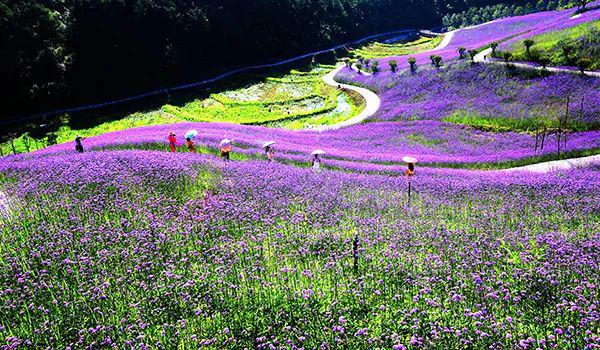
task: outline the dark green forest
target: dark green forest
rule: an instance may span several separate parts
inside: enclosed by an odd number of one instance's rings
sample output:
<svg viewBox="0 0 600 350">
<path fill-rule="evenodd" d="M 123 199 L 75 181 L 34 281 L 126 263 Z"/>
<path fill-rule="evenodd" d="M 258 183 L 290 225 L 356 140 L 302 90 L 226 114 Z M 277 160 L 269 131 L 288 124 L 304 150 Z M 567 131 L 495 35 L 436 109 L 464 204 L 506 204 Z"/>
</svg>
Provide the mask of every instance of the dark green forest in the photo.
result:
<svg viewBox="0 0 600 350">
<path fill-rule="evenodd" d="M 234 67 L 271 61 L 378 32 L 410 27 L 425 27 L 440 24 L 443 15 L 497 2 L 480 0 L 193 0 L 73 0 L 0 0 L 0 65 L 3 102 L 1 118 L 5 121 L 46 110 L 112 99 L 201 79 Z"/>
</svg>

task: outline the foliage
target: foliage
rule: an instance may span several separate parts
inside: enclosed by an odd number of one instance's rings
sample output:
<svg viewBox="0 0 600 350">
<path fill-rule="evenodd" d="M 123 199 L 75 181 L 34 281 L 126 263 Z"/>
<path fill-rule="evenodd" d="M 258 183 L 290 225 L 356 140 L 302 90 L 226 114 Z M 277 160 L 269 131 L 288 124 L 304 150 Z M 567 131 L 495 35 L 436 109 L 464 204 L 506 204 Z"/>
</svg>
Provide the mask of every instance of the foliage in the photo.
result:
<svg viewBox="0 0 600 350">
<path fill-rule="evenodd" d="M 157 111 L 132 114 L 123 118 L 105 122 L 89 128 L 74 128 L 67 118 L 57 128 L 56 132 L 50 134 L 32 135 L 26 132 L 13 140 L 0 144 L 3 155 L 13 153 L 13 144 L 17 153 L 27 152 L 50 145 L 49 136 L 55 136 L 58 143 L 72 141 L 78 133 L 84 136 L 94 136 L 109 132 L 148 125 L 169 124 L 185 121 L 214 121 L 250 124 L 260 124 L 277 123 L 280 127 L 299 128 L 334 124 L 345 120 L 360 112 L 360 106 L 365 102 L 359 97 L 346 98 L 346 94 L 324 84 L 321 80 L 324 73 L 333 68 L 329 66 L 319 66 L 310 71 L 291 70 L 288 74 L 276 77 L 267 77 L 264 82 L 254 84 L 247 87 L 211 95 L 206 99 L 192 101 L 182 106 L 166 105 Z"/>
<path fill-rule="evenodd" d="M 539 0 L 537 3 L 530 1 L 524 2 L 526 6 L 521 6 L 514 4 L 501 3 L 494 5 L 490 5 L 483 7 L 471 7 L 467 10 L 462 12 L 450 13 L 445 14 L 442 20 L 444 25 L 452 29 L 460 28 L 475 25 L 494 20 L 514 16 L 518 16 L 541 11 L 549 11 L 567 7 L 575 6 L 575 3 L 566 3 L 561 0 L 560 2 L 543 0 Z"/>
<path fill-rule="evenodd" d="M 360 48 L 352 50 L 351 53 L 354 57 L 371 58 L 371 59 L 378 58 L 411 54 L 423 52 L 433 49 L 438 46 L 442 39 L 442 36 L 434 37 L 433 38 L 429 37 L 420 36 L 413 40 L 398 42 L 400 43 L 387 44 L 375 42 Z"/>
<path fill-rule="evenodd" d="M 576 66 L 579 58 L 583 58 L 590 59 L 589 69 L 595 70 L 600 68 L 600 21 L 594 21 L 556 31 L 552 31 L 534 36 L 529 39 L 523 40 L 523 47 L 519 47 L 519 42 L 516 42 L 506 49 L 511 50 L 514 61 L 539 61 L 539 57 L 546 56 L 549 60 L 548 64 L 554 66 Z M 535 50 L 531 49 L 531 53 L 528 57 L 525 44 L 527 40 L 531 40 L 535 42 Z"/>
</svg>

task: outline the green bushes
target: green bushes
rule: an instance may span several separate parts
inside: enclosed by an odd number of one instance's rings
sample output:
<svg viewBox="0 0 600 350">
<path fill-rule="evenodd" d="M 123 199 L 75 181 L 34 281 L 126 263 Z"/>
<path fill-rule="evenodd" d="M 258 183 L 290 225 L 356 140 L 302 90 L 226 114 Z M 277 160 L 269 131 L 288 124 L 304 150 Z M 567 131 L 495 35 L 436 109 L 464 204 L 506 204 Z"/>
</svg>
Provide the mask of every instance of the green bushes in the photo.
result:
<svg viewBox="0 0 600 350">
<path fill-rule="evenodd" d="M 511 46 L 512 60 L 519 61 L 537 62 L 543 65 L 560 66 L 579 66 L 580 59 L 587 65 L 586 69 L 593 70 L 600 69 L 600 21 L 586 23 L 560 31 L 551 32 L 535 36 L 518 42 Z"/>
<path fill-rule="evenodd" d="M 363 58 L 368 59 L 382 58 L 384 57 L 408 55 L 426 51 L 433 49 L 442 41 L 443 36 L 432 38 L 419 36 L 417 39 L 411 41 L 394 44 L 373 43 L 361 48 L 353 50 L 352 54 L 355 59 Z"/>
<path fill-rule="evenodd" d="M 479 130 L 493 132 L 527 132 L 532 133 L 544 129 L 553 129 L 561 127 L 573 131 L 581 131 L 594 130 L 600 126 L 596 123 L 591 122 L 587 123 L 573 119 L 569 120 L 565 125 L 559 125 L 560 121 L 556 118 L 541 116 L 534 118 L 514 118 L 495 116 L 486 116 L 474 112 L 462 110 L 458 110 L 442 120 L 451 123 L 465 125 Z"/>
</svg>

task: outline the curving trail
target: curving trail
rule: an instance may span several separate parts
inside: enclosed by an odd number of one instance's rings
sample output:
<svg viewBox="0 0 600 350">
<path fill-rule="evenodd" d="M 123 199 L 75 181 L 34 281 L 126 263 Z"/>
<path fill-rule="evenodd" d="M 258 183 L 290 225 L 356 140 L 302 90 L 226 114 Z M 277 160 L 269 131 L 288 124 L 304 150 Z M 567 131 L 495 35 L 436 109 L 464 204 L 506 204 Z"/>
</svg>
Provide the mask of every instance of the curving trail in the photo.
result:
<svg viewBox="0 0 600 350">
<path fill-rule="evenodd" d="M 337 73 L 346 66 L 342 64 L 324 76 L 323 81 L 328 85 L 338 88 L 338 87 L 346 90 L 350 90 L 358 93 L 365 99 L 366 105 L 362 112 L 350 119 L 333 125 L 327 125 L 312 129 L 320 132 L 330 130 L 336 130 L 345 127 L 360 123 L 375 114 L 381 105 L 381 101 L 378 95 L 368 89 L 347 84 L 343 84 L 336 82 L 334 78 Z"/>
<path fill-rule="evenodd" d="M 588 167 L 596 165 L 600 165 L 600 155 L 595 155 L 584 157 L 544 162 L 530 165 L 500 170 L 500 172 L 526 172 L 543 174 L 557 171 Z"/>
<path fill-rule="evenodd" d="M 444 37 L 443 39 L 437 47 L 429 51 L 433 51 L 442 49 L 446 47 L 451 41 L 455 33 L 461 29 L 459 29 L 457 30 L 451 31 L 444 34 L 443 33 Z"/>
<path fill-rule="evenodd" d="M 312 130 L 321 131 L 334 130 L 360 123 L 366 119 L 374 115 L 382 104 L 378 95 L 368 89 L 351 85 L 338 83 L 334 78 L 336 74 L 344 68 L 344 65 L 340 65 L 323 77 L 323 80 L 327 85 L 357 92 L 366 100 L 366 108 L 358 115 L 348 120 L 337 124 L 326 126 L 321 126 Z M 439 50 L 445 48 L 451 41 L 456 30 L 443 34 L 444 38 L 437 47 L 429 51 Z M 371 73 L 360 71 L 361 74 L 367 76 L 371 76 Z M 357 67 L 353 64 L 350 68 L 358 73 Z"/>
<path fill-rule="evenodd" d="M 508 64 L 516 67 L 535 70 L 542 70 L 543 67 L 530 64 L 526 63 L 512 62 L 507 63 L 502 61 L 490 60 L 485 59 L 486 55 L 488 58 L 491 54 L 492 50 L 491 48 L 487 48 L 479 53 L 474 57 L 474 61 L 480 63 L 502 65 L 506 65 Z M 579 70 L 574 70 L 570 69 L 554 67 L 547 67 L 546 70 L 550 72 L 561 73 L 580 74 Z M 591 76 L 600 77 L 600 72 L 596 71 L 585 71 L 585 75 Z"/>
</svg>

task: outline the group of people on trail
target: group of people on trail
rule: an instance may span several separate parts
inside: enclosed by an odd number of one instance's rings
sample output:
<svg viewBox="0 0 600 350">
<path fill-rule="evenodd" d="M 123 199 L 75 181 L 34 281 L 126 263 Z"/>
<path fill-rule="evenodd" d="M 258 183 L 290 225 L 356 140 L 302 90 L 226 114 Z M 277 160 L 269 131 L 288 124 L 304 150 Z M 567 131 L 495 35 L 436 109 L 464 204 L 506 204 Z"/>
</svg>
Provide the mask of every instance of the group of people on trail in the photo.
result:
<svg viewBox="0 0 600 350">
<path fill-rule="evenodd" d="M 229 161 L 232 149 L 232 141 L 228 139 L 223 139 L 219 144 L 220 155 L 225 161 Z M 311 167 L 314 172 L 320 172 L 321 168 L 321 156 L 326 153 L 321 150 L 312 151 Z M 262 147 L 266 156 L 267 161 L 274 162 L 276 150 L 274 146 L 277 143 L 274 141 L 265 142 Z M 197 134 L 197 130 L 190 130 L 185 136 L 185 141 L 188 152 L 195 153 L 196 149 L 194 139 Z M 170 132 L 168 137 L 169 147 L 171 152 L 177 152 L 177 141 L 175 132 Z"/>
<path fill-rule="evenodd" d="M 226 161 L 230 161 L 230 154 L 232 150 L 232 141 L 228 139 L 224 139 L 219 143 L 220 155 Z M 189 153 L 196 153 L 196 146 L 194 140 L 198 133 L 196 130 L 190 130 L 185 136 L 185 145 Z M 314 172 L 320 172 L 321 168 L 321 156 L 326 153 L 321 150 L 316 150 L 311 153 L 312 156 L 311 161 L 311 167 Z M 263 145 L 263 147 L 266 157 L 269 162 L 275 162 L 275 155 L 276 151 L 274 146 L 277 142 L 273 141 L 269 141 Z M 168 136 L 168 140 L 170 152 L 176 152 L 178 147 L 176 134 L 174 132 L 170 132 Z M 75 148 L 78 153 L 83 153 L 84 150 L 82 141 L 86 139 L 78 134 L 75 139 Z"/>
<path fill-rule="evenodd" d="M 226 161 L 230 161 L 230 153 L 232 150 L 232 141 L 228 139 L 224 139 L 219 143 L 220 153 L 221 157 Z M 321 150 L 316 150 L 311 153 L 311 167 L 314 173 L 320 172 L 321 168 L 321 156 L 325 154 L 325 152 Z M 408 167 L 405 174 L 409 180 L 414 175 L 415 165 L 418 161 L 417 158 L 410 156 L 405 156 L 401 159 L 406 163 Z M 270 141 L 263 144 L 262 149 L 263 147 L 268 162 L 274 162 L 276 151 L 274 145 L 277 143 L 274 141 Z M 193 140 L 198 133 L 196 130 L 191 130 L 186 133 L 185 138 L 186 145 L 188 152 L 192 153 L 196 152 L 195 142 Z M 177 152 L 177 140 L 175 132 L 170 132 L 168 136 L 169 147 L 171 152 Z M 77 135 L 75 139 L 75 148 L 78 153 L 83 153 L 84 150 L 82 142 L 86 138 L 79 135 Z"/>
</svg>

